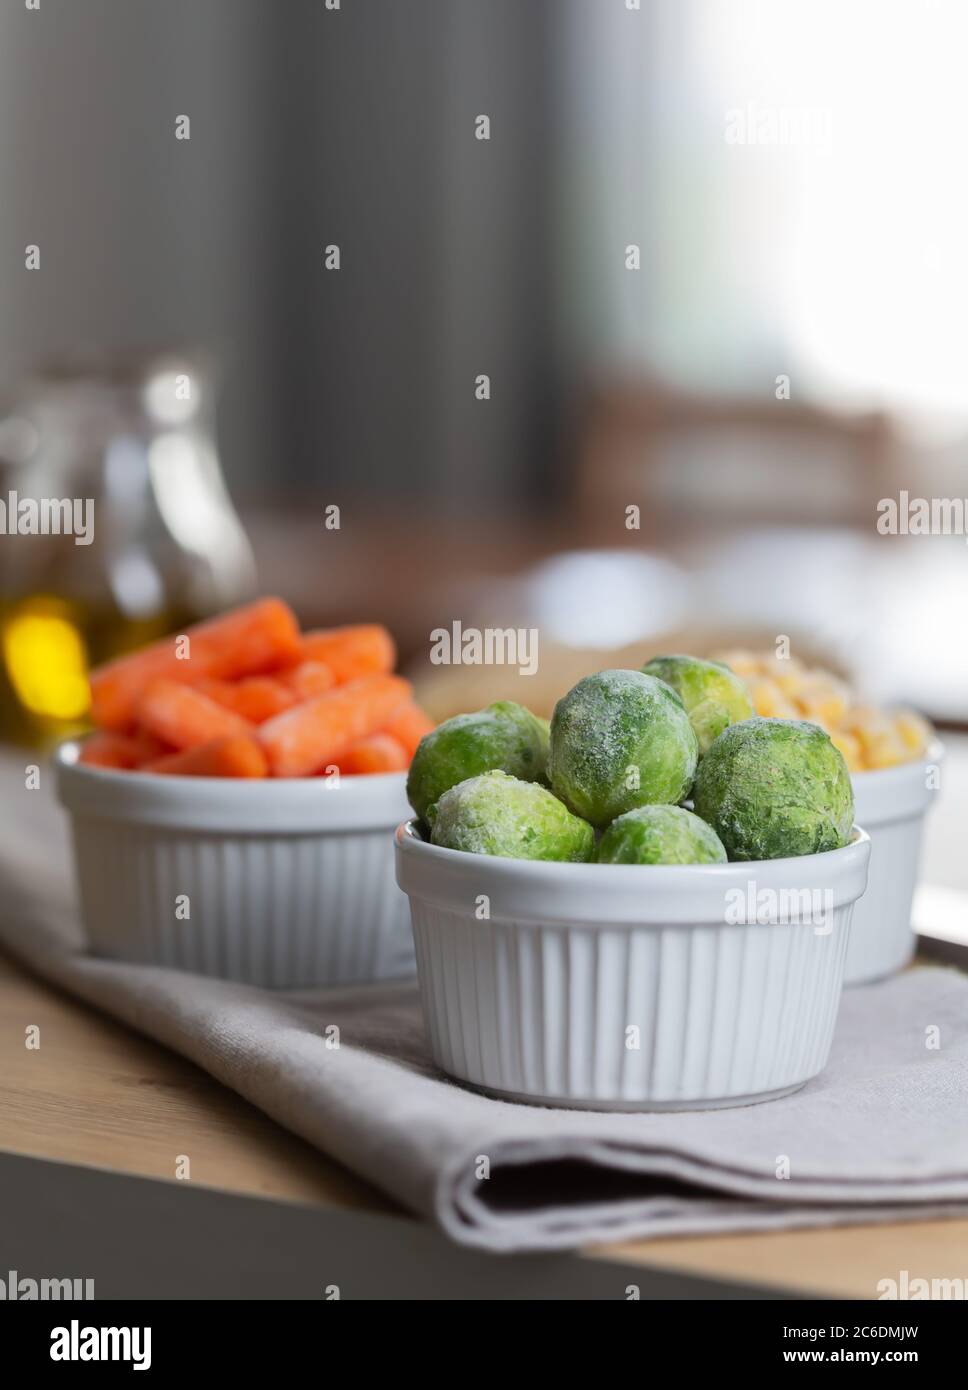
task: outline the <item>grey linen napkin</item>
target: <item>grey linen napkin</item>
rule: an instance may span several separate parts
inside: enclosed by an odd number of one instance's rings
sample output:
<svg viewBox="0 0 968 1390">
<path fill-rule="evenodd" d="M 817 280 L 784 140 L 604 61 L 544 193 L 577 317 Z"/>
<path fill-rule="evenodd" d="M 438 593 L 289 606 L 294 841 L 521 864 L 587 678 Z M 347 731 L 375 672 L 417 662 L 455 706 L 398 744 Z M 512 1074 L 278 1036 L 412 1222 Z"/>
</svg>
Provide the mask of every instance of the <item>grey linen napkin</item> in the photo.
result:
<svg viewBox="0 0 968 1390">
<path fill-rule="evenodd" d="M 531 1107 L 489 1099 L 449 1081 L 433 1066 L 413 984 L 277 994 L 167 970 L 95 959 L 83 953 L 64 826 L 45 790 L 24 794 L 22 766 L 5 761 L 0 787 L 7 825 L 0 844 L 0 945 L 47 979 L 184 1055 L 277 1120 L 417 1212 L 433 1218 L 460 1243 L 501 1251 L 555 1249 L 620 1239 L 957 1215 L 968 1212 L 968 976 L 931 968 L 845 994 L 830 1064 L 824 1074 L 787 1099 L 746 1108 L 682 1114 L 605 1114 Z"/>
</svg>

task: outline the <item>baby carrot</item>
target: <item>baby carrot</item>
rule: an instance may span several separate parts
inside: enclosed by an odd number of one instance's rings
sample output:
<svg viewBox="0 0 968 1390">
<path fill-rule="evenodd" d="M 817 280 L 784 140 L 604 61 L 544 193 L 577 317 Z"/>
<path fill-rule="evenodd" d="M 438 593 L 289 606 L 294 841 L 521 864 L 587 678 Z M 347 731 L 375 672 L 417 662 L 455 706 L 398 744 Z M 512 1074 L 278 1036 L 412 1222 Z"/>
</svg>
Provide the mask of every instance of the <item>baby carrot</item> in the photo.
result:
<svg viewBox="0 0 968 1390">
<path fill-rule="evenodd" d="M 301 701 L 324 693 L 336 684 L 336 679 L 330 667 L 320 661 L 306 660 L 289 670 L 281 673 L 279 678 L 297 700 Z"/>
<path fill-rule="evenodd" d="M 146 762 L 175 751 L 169 743 L 143 728 L 136 728 L 132 736 L 138 748 L 138 766 Z"/>
<path fill-rule="evenodd" d="M 171 775 L 249 778 L 265 778 L 268 770 L 265 755 L 255 738 L 250 736 L 229 736 L 160 758 L 143 766 L 141 770 Z"/>
<path fill-rule="evenodd" d="M 337 762 L 342 754 L 357 741 L 379 730 L 411 696 L 411 688 L 408 682 L 397 676 L 375 674 L 358 679 L 298 705 L 259 727 L 258 736 L 267 754 L 272 774 L 277 778 L 310 775 L 328 764 Z"/>
<path fill-rule="evenodd" d="M 297 698 L 283 681 L 269 676 L 251 676 L 232 682 L 214 678 L 205 678 L 197 683 L 196 689 L 216 703 L 253 723 L 261 723 L 295 704 Z"/>
<path fill-rule="evenodd" d="M 139 651 L 120 657 L 91 673 L 92 714 L 97 725 L 121 731 L 130 723 L 139 697 L 151 681 L 161 678 L 189 685 L 203 677 L 233 678 L 259 672 L 294 658 L 299 659 L 299 630 L 290 608 L 278 598 L 268 598 L 186 629 L 187 644 L 173 635 Z"/>
<path fill-rule="evenodd" d="M 434 721 L 418 706 L 411 702 L 406 705 L 387 723 L 382 732 L 390 735 L 402 744 L 407 753 L 408 761 L 412 758 L 421 739 L 436 727 Z"/>
<path fill-rule="evenodd" d="M 253 727 L 250 723 L 193 688 L 170 681 L 161 680 L 150 685 L 137 703 L 137 715 L 142 727 L 179 750 L 202 745 L 222 736 L 250 734 Z"/>
<path fill-rule="evenodd" d="M 98 731 L 85 738 L 77 761 L 86 765 L 118 769 L 134 769 L 146 761 L 157 758 L 171 751 L 170 745 L 143 730 L 132 734 L 121 734 Z"/>
<path fill-rule="evenodd" d="M 388 631 L 379 624 L 368 624 L 307 632 L 302 639 L 298 661 L 318 661 L 330 667 L 338 685 L 368 674 L 392 672 L 396 661 L 395 645 Z"/>
<path fill-rule="evenodd" d="M 86 765 L 117 769 L 133 769 L 140 760 L 141 745 L 138 740 L 131 736 L 106 732 L 95 732 L 83 742 L 77 761 Z"/>
<path fill-rule="evenodd" d="M 362 739 L 351 746 L 339 759 L 340 772 L 347 775 L 381 773 L 403 771 L 408 767 L 410 759 L 407 751 L 399 740 L 386 733 L 377 733 Z"/>
</svg>

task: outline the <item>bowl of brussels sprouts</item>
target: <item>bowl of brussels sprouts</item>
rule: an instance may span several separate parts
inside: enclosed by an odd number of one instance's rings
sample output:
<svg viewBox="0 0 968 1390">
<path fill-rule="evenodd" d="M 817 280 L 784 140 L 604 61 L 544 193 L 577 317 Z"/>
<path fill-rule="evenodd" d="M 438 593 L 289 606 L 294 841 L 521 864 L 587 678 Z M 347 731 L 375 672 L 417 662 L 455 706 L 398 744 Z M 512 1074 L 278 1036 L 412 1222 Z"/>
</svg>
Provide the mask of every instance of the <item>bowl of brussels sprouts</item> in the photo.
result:
<svg viewBox="0 0 968 1390">
<path fill-rule="evenodd" d="M 452 1077 L 502 1098 L 548 1105 L 620 1110 L 693 1109 L 748 1104 L 789 1094 L 818 1074 L 826 1063 L 840 996 L 851 914 L 866 885 L 870 840 L 854 823 L 853 787 L 844 760 L 823 730 L 810 722 L 755 717 L 741 683 L 721 664 L 680 656 L 654 660 L 642 670 L 606 670 L 587 676 L 559 700 L 549 724 L 509 701 L 447 721 L 425 737 L 414 757 L 407 786 L 415 817 L 396 831 L 397 880 L 409 897 L 423 1009 L 434 1060 Z"/>
</svg>

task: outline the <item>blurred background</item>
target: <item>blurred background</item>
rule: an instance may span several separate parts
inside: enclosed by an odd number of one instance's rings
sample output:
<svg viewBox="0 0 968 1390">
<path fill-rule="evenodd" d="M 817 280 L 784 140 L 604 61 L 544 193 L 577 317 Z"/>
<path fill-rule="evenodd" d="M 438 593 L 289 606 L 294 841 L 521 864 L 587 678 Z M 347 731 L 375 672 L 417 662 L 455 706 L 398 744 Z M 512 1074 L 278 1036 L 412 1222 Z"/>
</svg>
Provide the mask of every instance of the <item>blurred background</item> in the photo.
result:
<svg viewBox="0 0 968 1390">
<path fill-rule="evenodd" d="M 95 498 L 95 540 L 0 534 L 3 732 L 34 739 L 84 722 L 86 665 L 261 590 L 290 598 L 306 625 L 385 620 L 431 712 L 440 717 L 505 693 L 545 710 L 584 670 L 641 660 L 660 648 L 770 648 L 786 635 L 794 652 L 847 674 L 873 699 L 911 702 L 947 726 L 968 725 L 968 552 L 964 535 L 880 536 L 877 501 L 895 496 L 968 498 L 968 188 L 960 175 L 968 117 L 968 10 L 961 0 L 642 0 L 341 0 L 41 0 L 0 0 L 0 498 Z M 542 647 L 538 672 L 429 666 L 431 631 L 452 624 L 537 627 Z"/>
</svg>

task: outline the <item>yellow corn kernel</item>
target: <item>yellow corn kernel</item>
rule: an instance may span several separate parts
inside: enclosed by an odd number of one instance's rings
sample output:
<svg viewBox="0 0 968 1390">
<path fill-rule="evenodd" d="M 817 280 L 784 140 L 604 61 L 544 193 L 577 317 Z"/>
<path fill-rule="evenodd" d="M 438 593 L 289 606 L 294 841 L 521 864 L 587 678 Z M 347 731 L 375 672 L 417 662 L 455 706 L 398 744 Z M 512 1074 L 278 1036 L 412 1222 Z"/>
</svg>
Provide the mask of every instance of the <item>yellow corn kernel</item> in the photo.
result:
<svg viewBox="0 0 968 1390">
<path fill-rule="evenodd" d="M 835 689 L 831 688 L 827 691 L 812 691 L 802 696 L 800 702 L 804 709 L 806 717 L 811 717 L 831 727 L 839 727 L 848 713 L 849 706 L 847 698 Z"/>
<path fill-rule="evenodd" d="M 784 717 L 778 713 L 780 708 L 787 703 L 782 694 L 774 682 L 766 679 L 761 679 L 752 684 L 750 692 L 752 701 L 757 714 L 763 717 Z"/>
<path fill-rule="evenodd" d="M 891 720 L 881 711 L 871 705 L 856 705 L 849 709 L 842 725 L 858 735 L 862 741 L 889 734 L 893 731 Z"/>
<path fill-rule="evenodd" d="M 801 689 L 803 681 L 802 674 L 796 670 L 787 670 L 777 674 L 774 678 L 780 690 L 789 697 L 795 697 Z"/>
<path fill-rule="evenodd" d="M 866 764 L 871 769 L 891 767 L 909 760 L 909 753 L 900 739 L 892 732 L 887 735 L 883 735 L 872 738 L 866 743 L 864 749 Z"/>
<path fill-rule="evenodd" d="M 829 733 L 833 732 L 838 726 L 836 721 L 832 721 L 827 718 L 821 704 L 809 699 L 797 699 L 795 702 L 797 710 L 796 717 L 811 723 L 818 725 Z"/>
<path fill-rule="evenodd" d="M 930 728 L 926 721 L 912 711 L 902 711 L 897 714 L 894 723 L 895 730 L 908 752 L 915 755 L 922 753 L 926 748 L 930 740 Z"/>
<path fill-rule="evenodd" d="M 852 734 L 842 731 L 831 731 L 830 735 L 832 743 L 842 754 L 850 771 L 862 771 L 865 765 L 859 740 Z"/>
<path fill-rule="evenodd" d="M 766 680 L 757 683 L 751 691 L 751 696 L 756 713 L 764 717 L 800 720 L 801 714 L 796 705 L 785 697 L 773 682 Z"/>
</svg>

